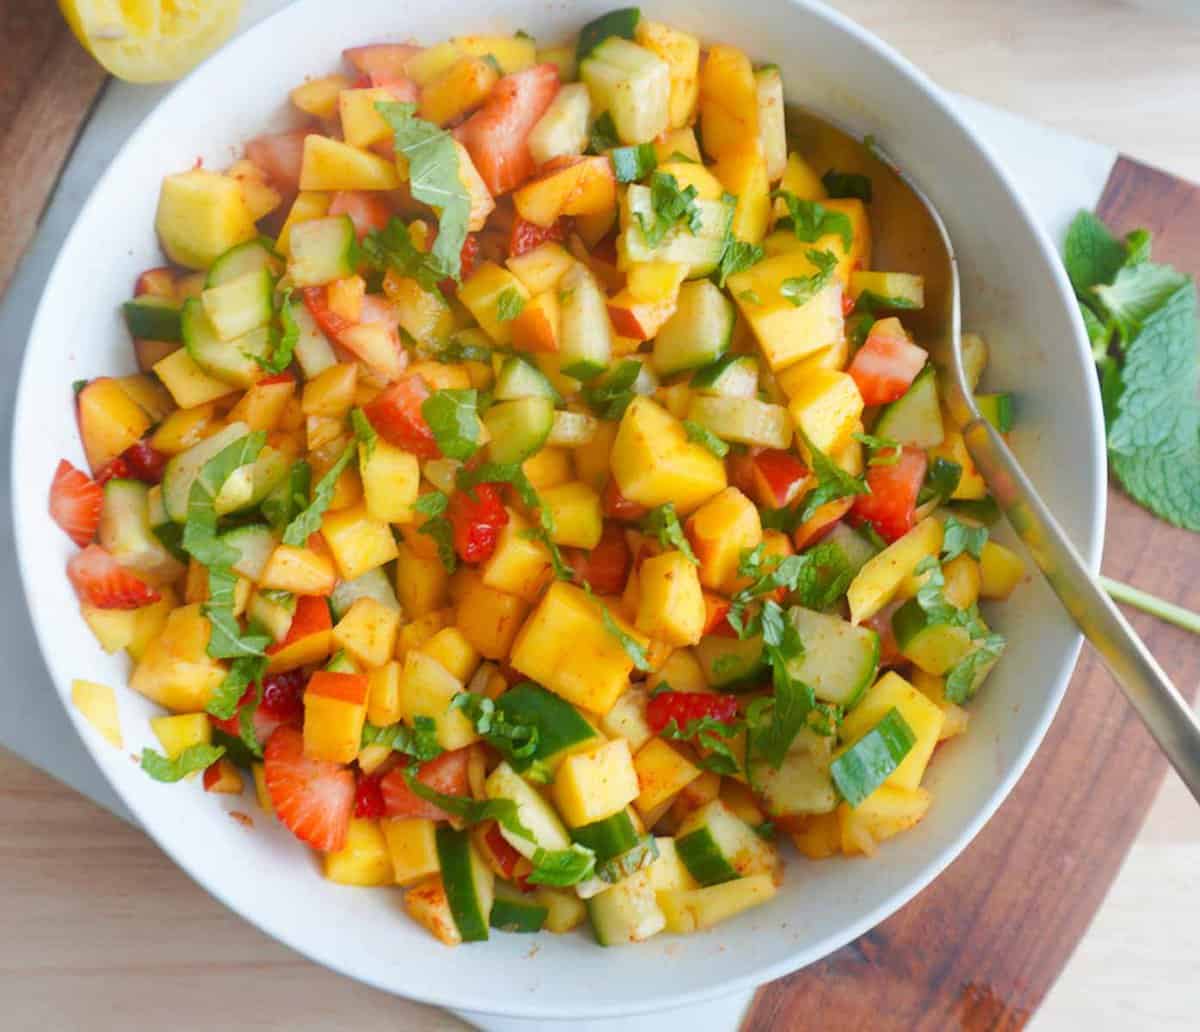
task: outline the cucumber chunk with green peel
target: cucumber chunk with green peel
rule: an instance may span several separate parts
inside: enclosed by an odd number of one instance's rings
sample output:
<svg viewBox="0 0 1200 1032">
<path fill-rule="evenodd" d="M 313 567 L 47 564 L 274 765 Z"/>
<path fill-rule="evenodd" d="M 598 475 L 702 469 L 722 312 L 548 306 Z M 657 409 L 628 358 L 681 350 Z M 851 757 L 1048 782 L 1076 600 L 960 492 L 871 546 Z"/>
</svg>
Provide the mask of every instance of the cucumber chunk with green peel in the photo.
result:
<svg viewBox="0 0 1200 1032">
<path fill-rule="evenodd" d="M 659 855 L 657 841 L 653 835 L 648 834 L 640 837 L 633 846 L 621 853 L 596 865 L 596 877 L 601 884 L 606 885 L 616 884 L 651 866 Z"/>
<path fill-rule="evenodd" d="M 788 610 L 788 617 L 797 631 L 804 646 L 803 654 L 786 662 L 789 676 L 810 686 L 818 699 L 849 708 L 873 682 L 878 668 L 880 646 L 878 634 L 869 628 L 852 624 L 838 617 L 795 606 Z"/>
<path fill-rule="evenodd" d="M 785 407 L 754 399 L 704 395 L 692 396 L 687 412 L 687 419 L 704 427 L 723 440 L 743 443 L 751 446 L 775 449 L 786 449 L 791 443 L 794 431 L 791 415 Z"/>
<path fill-rule="evenodd" d="M 174 522 L 182 523 L 186 521 L 190 490 L 203 465 L 225 448 L 250 432 L 246 423 L 235 422 L 172 458 L 165 467 L 162 482 L 163 501 L 166 512 Z"/>
<path fill-rule="evenodd" d="M 533 836 L 530 840 L 507 829 L 503 824 L 499 825 L 502 836 L 525 857 L 532 858 L 537 849 L 558 850 L 569 848 L 571 840 L 563 823 L 551 806 L 538 791 L 516 772 L 508 762 L 501 762 L 486 779 L 484 789 L 488 798 L 508 800 L 516 805 L 518 821 Z"/>
<path fill-rule="evenodd" d="M 967 628 L 933 620 L 920 605 L 918 599 L 912 597 L 892 615 L 892 629 L 899 652 L 925 672 L 934 676 L 941 676 L 968 654 L 974 646 Z"/>
<path fill-rule="evenodd" d="M 398 612 L 401 608 L 396 596 L 392 583 L 383 567 L 377 567 L 349 581 L 339 581 L 329 598 L 334 620 L 340 620 L 359 598 L 370 598 L 387 608 Z"/>
<path fill-rule="evenodd" d="M 647 873 L 643 871 L 594 896 L 587 901 L 588 913 L 597 942 L 603 946 L 615 946 L 644 941 L 663 930 L 666 925 L 666 918 L 659 906 Z"/>
<path fill-rule="evenodd" d="M 203 291 L 201 301 L 209 321 L 222 341 L 232 341 L 268 324 L 273 314 L 272 300 L 275 281 L 266 267 L 254 270 Z"/>
<path fill-rule="evenodd" d="M 251 524 L 235 528 L 221 535 L 221 541 L 237 550 L 240 556 L 232 565 L 232 569 L 237 573 L 257 582 L 271 555 L 279 543 L 279 536 L 264 524 Z"/>
<path fill-rule="evenodd" d="M 504 360 L 496 377 L 494 389 L 494 398 L 498 401 L 507 401 L 530 397 L 538 397 L 547 398 L 556 403 L 562 399 L 543 372 L 531 363 L 518 356 L 508 356 Z"/>
<path fill-rule="evenodd" d="M 466 831 L 460 831 L 442 825 L 436 831 L 436 846 L 443 883 L 452 915 L 463 941 L 482 941 L 488 938 L 489 919 L 494 899 L 495 875 L 479 855 Z"/>
<path fill-rule="evenodd" d="M 735 306 L 716 285 L 707 279 L 685 284 L 680 288 L 676 310 L 659 330 L 653 345 L 653 361 L 656 370 L 662 377 L 707 366 L 725 354 L 731 343 L 735 319 Z"/>
<path fill-rule="evenodd" d="M 750 875 L 770 872 L 776 867 L 776 855 L 774 849 L 718 799 L 711 801 L 685 818 L 676 835 L 676 852 L 692 876 L 703 886 L 712 885 Z"/>
<path fill-rule="evenodd" d="M 707 635 L 695 647 L 695 652 L 709 686 L 735 692 L 738 688 L 756 685 L 766 670 L 761 636 L 754 636 L 744 639 L 714 635 Z"/>
<path fill-rule="evenodd" d="M 262 627 L 270 634 L 275 642 L 282 642 L 286 637 L 293 621 L 297 604 L 296 596 L 290 592 L 275 590 L 260 590 L 252 593 L 247 606 L 247 617 L 249 622 Z"/>
<path fill-rule="evenodd" d="M 530 132 L 527 141 L 527 145 L 536 165 L 542 165 L 556 157 L 581 155 L 587 145 L 591 103 L 588 89 L 583 83 L 569 83 L 561 87 L 548 108 Z"/>
<path fill-rule="evenodd" d="M 579 77 L 588 87 L 594 114 L 610 113 L 620 141 L 628 145 L 648 143 L 667 129 L 669 121 L 670 69 L 666 62 L 650 51 L 623 38 L 611 36 L 593 48 L 589 56 L 580 62 Z"/>
<path fill-rule="evenodd" d="M 157 582 L 171 581 L 183 573 L 183 566 L 158 539 L 151 526 L 148 501 L 149 487 L 141 481 L 122 479 L 108 480 L 104 487 L 98 535 L 100 545 L 122 565 Z"/>
<path fill-rule="evenodd" d="M 570 830 L 570 835 L 575 842 L 592 850 L 596 855 L 598 863 L 607 861 L 633 848 L 638 842 L 638 832 L 627 810 L 623 810 L 611 816 Z"/>
<path fill-rule="evenodd" d="M 975 400 L 982 416 L 1000 433 L 1008 433 L 1013 427 L 1013 396 L 1009 393 L 990 393 L 977 395 Z"/>
<path fill-rule="evenodd" d="M 610 363 L 612 356 L 613 333 L 607 310 L 607 300 L 591 273 L 580 263 L 576 263 L 564 275 L 559 285 L 560 307 L 560 337 L 559 368 L 578 379 L 587 379 L 604 371 Z"/>
<path fill-rule="evenodd" d="M 935 447 L 943 442 L 945 436 L 935 371 L 933 366 L 928 365 L 916 377 L 903 396 L 882 409 L 873 431 L 875 436 L 894 440 L 901 444 L 925 448 Z"/>
<path fill-rule="evenodd" d="M 537 902 L 534 896 L 524 894 L 502 882 L 496 882 L 495 893 L 489 920 L 492 929 L 513 933 L 533 933 L 541 931 L 545 925 L 548 914 L 548 907 Z"/>
<path fill-rule="evenodd" d="M 819 735 L 804 727 L 794 740 L 778 769 L 766 762 L 756 761 L 751 765 L 751 777 L 762 798 L 768 814 L 773 817 L 791 817 L 831 812 L 836 806 L 838 798 L 831 775 L 833 738 Z"/>
<path fill-rule="evenodd" d="M 637 145 L 618 147 L 611 150 L 609 154 L 617 181 L 621 183 L 630 183 L 643 179 L 657 167 L 656 151 L 652 144 L 643 143 Z"/>
<path fill-rule="evenodd" d="M 531 682 L 521 682 L 496 699 L 496 708 L 509 722 L 535 726 L 538 731 L 538 744 L 532 756 L 513 759 L 512 766 L 519 773 L 526 772 L 536 764 L 542 770 L 553 771 L 568 754 L 600 743 L 599 735 L 575 707 L 560 697 Z"/>
<path fill-rule="evenodd" d="M 182 341 L 181 311 L 179 307 L 169 300 L 152 295 L 144 295 L 122 305 L 122 311 L 126 325 L 132 337 L 137 338 L 175 343 Z"/>
<path fill-rule="evenodd" d="M 222 285 L 247 273 L 264 269 L 268 271 L 273 278 L 281 274 L 284 267 L 284 260 L 273 249 L 273 242 L 265 238 L 257 238 L 235 246 L 217 258 L 209 270 L 205 282 L 205 288 L 212 288 Z"/>
<path fill-rule="evenodd" d="M 482 420 L 489 433 L 489 455 L 494 462 L 504 464 L 521 462 L 539 450 L 547 441 L 554 423 L 554 401 L 544 397 L 525 397 L 514 400 L 495 403 L 483 414 Z"/>
<path fill-rule="evenodd" d="M 734 203 L 724 200 L 697 200 L 693 202 L 699 214 L 699 225 L 694 233 L 688 225 L 681 223 L 670 229 L 656 245 L 649 244 L 642 230 L 638 215 L 650 225 L 656 220 L 650 187 L 632 183 L 627 189 L 624 207 L 619 249 L 623 249 L 626 259 L 635 262 L 665 261 L 688 265 L 688 279 L 699 279 L 707 276 L 717 268 L 725 248 L 727 232 L 734 212 Z"/>
<path fill-rule="evenodd" d="M 218 515 L 226 515 L 247 510 L 258 506 L 274 488 L 287 477 L 290 467 L 290 459 L 281 452 L 268 446 L 264 448 L 254 462 L 238 468 L 224 482 L 214 501 L 214 507 Z"/>
<path fill-rule="evenodd" d="M 289 311 L 297 326 L 299 331 L 293 354 L 306 380 L 312 379 L 337 363 L 337 358 L 332 346 L 319 327 L 311 313 L 302 301 L 294 299 L 287 303 Z"/>
<path fill-rule="evenodd" d="M 838 522 L 826 537 L 821 541 L 820 546 L 835 553 L 838 561 L 843 565 L 851 577 L 855 576 L 870 559 L 880 551 L 879 547 L 856 529 L 842 522 Z"/>
<path fill-rule="evenodd" d="M 293 227 L 289 239 L 290 259 L 287 273 L 296 287 L 323 285 L 354 274 L 354 255 L 357 238 L 353 222 L 348 215 L 339 215 L 302 222 Z"/>
<path fill-rule="evenodd" d="M 261 326 L 233 340 L 222 340 L 207 313 L 201 300 L 192 298 L 183 305 L 181 320 L 183 340 L 189 355 L 204 372 L 235 387 L 246 389 L 265 375 L 257 359 L 267 360 L 271 350 L 270 334 L 267 326 Z"/>
<path fill-rule="evenodd" d="M 759 368 L 757 360 L 753 356 L 728 354 L 697 370 L 690 380 L 690 389 L 700 394 L 739 398 L 755 398 L 758 392 Z"/>
<path fill-rule="evenodd" d="M 565 447 L 578 447 L 589 442 L 595 435 L 598 429 L 598 421 L 592 416 L 585 413 L 566 411 L 555 411 L 551 430 L 547 441 L 547 445 Z"/>
<path fill-rule="evenodd" d="M 872 794 L 896 770 L 915 744 L 916 736 L 897 708 L 892 707 L 877 725 L 833 761 L 831 768 L 832 779 L 842 797 L 854 808 Z"/>
<path fill-rule="evenodd" d="M 581 61 L 590 56 L 596 47 L 612 36 L 632 40 L 635 35 L 640 18 L 640 9 L 633 7 L 611 10 L 588 23 L 580 30 L 576 48 L 576 59 Z"/>
<path fill-rule="evenodd" d="M 323 669 L 328 672 L 333 673 L 340 673 L 354 675 L 360 672 L 356 664 L 349 657 L 344 650 L 339 649 L 328 661 L 325 665 Z"/>
</svg>

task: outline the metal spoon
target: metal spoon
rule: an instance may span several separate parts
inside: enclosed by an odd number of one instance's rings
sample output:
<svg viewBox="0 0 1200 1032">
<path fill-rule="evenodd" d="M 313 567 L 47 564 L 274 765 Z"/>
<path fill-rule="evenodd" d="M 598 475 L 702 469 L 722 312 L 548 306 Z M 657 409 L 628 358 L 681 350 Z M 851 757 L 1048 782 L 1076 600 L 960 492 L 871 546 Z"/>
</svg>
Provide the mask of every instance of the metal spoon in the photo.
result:
<svg viewBox="0 0 1200 1032">
<path fill-rule="evenodd" d="M 960 289 L 957 262 L 947 228 L 928 196 L 874 145 L 869 146 L 812 114 L 791 107 L 788 111 L 789 136 L 816 167 L 870 174 L 873 188 L 872 212 L 888 231 L 875 248 L 877 267 L 919 272 L 925 275 L 927 306 L 923 312 L 906 313 L 906 320 L 928 346 L 939 371 L 944 401 L 962 431 L 968 451 L 1002 511 L 1072 618 L 1096 651 L 1153 737 L 1196 799 L 1200 802 L 1200 722 L 1085 564 L 999 434 L 981 415 L 964 373 L 960 319 Z"/>
</svg>

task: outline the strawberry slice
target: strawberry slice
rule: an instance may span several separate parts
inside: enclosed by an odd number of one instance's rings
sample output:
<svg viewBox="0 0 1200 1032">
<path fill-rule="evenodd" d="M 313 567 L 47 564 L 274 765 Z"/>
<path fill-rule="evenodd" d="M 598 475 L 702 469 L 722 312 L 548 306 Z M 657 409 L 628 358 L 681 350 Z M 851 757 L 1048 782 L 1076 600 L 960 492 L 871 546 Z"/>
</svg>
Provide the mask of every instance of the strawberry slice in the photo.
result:
<svg viewBox="0 0 1200 1032">
<path fill-rule="evenodd" d="M 65 531 L 75 544 L 81 547 L 87 546 L 94 537 L 99 524 L 103 499 L 103 491 L 100 485 L 92 481 L 88 476 L 64 459 L 59 464 L 55 472 L 50 491 L 49 510 L 54 521 Z"/>
<path fill-rule="evenodd" d="M 417 776 L 418 782 L 444 795 L 465 796 L 469 795 L 468 772 L 469 747 L 444 753 L 420 766 Z M 402 769 L 397 768 L 383 777 L 381 784 L 383 799 L 387 815 L 395 817 L 418 817 L 444 821 L 449 815 L 439 807 L 418 796 L 409 789 Z"/>
<path fill-rule="evenodd" d="M 105 464 L 96 474 L 96 483 L 102 486 L 112 479 L 129 479 L 131 475 L 128 463 L 123 455 L 118 455 Z"/>
<path fill-rule="evenodd" d="M 337 851 L 344 846 L 355 797 L 355 780 L 351 770 L 331 761 L 313 759 L 304 755 L 303 734 L 299 729 L 287 725 L 277 728 L 264 749 L 264 777 L 273 808 L 280 820 L 296 837 L 323 852 Z"/>
<path fill-rule="evenodd" d="M 360 773 L 356 783 L 354 817 L 369 819 L 383 818 L 387 814 L 381 787 L 382 776 L 378 775 L 368 775 Z"/>
<path fill-rule="evenodd" d="M 161 597 L 158 591 L 149 586 L 135 574 L 122 566 L 105 550 L 98 545 L 90 544 L 67 563 L 67 574 L 82 602 L 103 609 L 134 609 L 157 602 Z"/>
</svg>

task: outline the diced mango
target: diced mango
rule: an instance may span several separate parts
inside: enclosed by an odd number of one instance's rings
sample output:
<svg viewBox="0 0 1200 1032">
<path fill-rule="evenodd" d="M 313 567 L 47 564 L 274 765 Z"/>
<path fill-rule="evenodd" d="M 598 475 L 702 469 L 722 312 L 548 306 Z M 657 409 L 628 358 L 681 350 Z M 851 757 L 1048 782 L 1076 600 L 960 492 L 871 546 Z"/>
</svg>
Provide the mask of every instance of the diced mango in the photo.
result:
<svg viewBox="0 0 1200 1032">
<path fill-rule="evenodd" d="M 409 915 L 445 945 L 454 946 L 462 942 L 440 875 L 434 874 L 413 884 L 404 895 L 404 906 Z"/>
<path fill-rule="evenodd" d="M 419 647 L 419 651 L 435 660 L 459 681 L 465 684 L 470 680 L 480 662 L 480 656 L 458 627 L 446 627 L 439 630 Z"/>
<path fill-rule="evenodd" d="M 700 70 L 699 83 L 699 103 L 701 134 L 705 150 L 712 158 L 717 159 L 742 145 L 745 140 L 756 140 L 758 136 L 758 116 L 757 89 L 750 59 L 741 51 L 725 44 L 716 44 L 710 48 Z"/>
<path fill-rule="evenodd" d="M 382 666 L 393 656 L 400 619 L 399 610 L 366 596 L 357 598 L 333 630 L 333 639 L 336 647 L 344 649 L 351 657 L 363 667 L 370 668 Z"/>
<path fill-rule="evenodd" d="M 579 481 L 575 481 L 543 489 L 540 494 L 541 505 L 552 515 L 554 525 L 553 540 L 560 545 L 590 550 L 598 545 L 603 529 L 603 520 L 600 495 L 593 487 Z"/>
<path fill-rule="evenodd" d="M 507 659 L 516 637 L 529 610 L 529 603 L 523 599 L 489 587 L 477 576 L 471 576 L 456 606 L 455 623 L 482 657 L 496 660 Z"/>
<path fill-rule="evenodd" d="M 532 525 L 516 510 L 509 510 L 509 520 L 501 532 L 494 553 L 481 566 L 482 582 L 490 588 L 534 602 L 544 586 L 551 559 L 549 551 L 544 543 L 528 534 Z"/>
<path fill-rule="evenodd" d="M 931 458 L 942 458 L 959 465 L 962 471 L 958 484 L 950 497 L 956 500 L 979 500 L 988 496 L 988 489 L 986 483 L 976 467 L 961 432 L 953 423 L 949 416 L 945 414 L 943 421 L 945 436 L 942 443 L 929 450 Z"/>
<path fill-rule="evenodd" d="M 305 137 L 299 188 L 303 191 L 388 190 L 398 189 L 400 182 L 395 163 L 372 153 L 324 136 L 312 134 Z"/>
<path fill-rule="evenodd" d="M 499 78 L 496 67 L 483 56 L 466 56 L 461 58 L 422 88 L 419 107 L 420 117 L 439 126 L 444 126 L 460 118 L 483 103 Z"/>
<path fill-rule="evenodd" d="M 813 369 L 789 401 L 788 410 L 797 429 L 797 439 L 802 447 L 804 442 L 801 432 L 820 450 L 827 454 L 838 451 L 849 441 L 861 418 L 864 406 L 863 398 L 853 378 L 847 373 L 826 369 Z"/>
<path fill-rule="evenodd" d="M 735 487 L 729 487 L 698 508 L 687 522 L 687 534 L 699 562 L 699 579 L 701 584 L 714 590 L 725 591 L 731 588 L 743 553 L 757 547 L 764 539 L 758 510 L 754 503 Z"/>
<path fill-rule="evenodd" d="M 211 628 L 199 605 L 187 605 L 173 610 L 168 616 L 160 634 L 148 644 L 130 679 L 130 687 L 171 711 L 196 713 L 204 710 L 215 690 L 225 678 L 226 670 L 222 664 L 208 656 L 207 651 Z"/>
<path fill-rule="evenodd" d="M 154 364 L 153 371 L 168 390 L 176 403 L 182 410 L 200 406 L 229 394 L 233 388 L 227 383 L 209 375 L 198 366 L 184 348 L 171 353 Z"/>
<path fill-rule="evenodd" d="M 346 415 L 354 404 L 358 370 L 358 365 L 354 361 L 331 365 L 305 383 L 301 398 L 301 411 L 307 416 L 318 416 L 339 420 Z"/>
<path fill-rule="evenodd" d="M 175 759 L 192 746 L 212 744 L 212 726 L 206 713 L 190 713 L 172 716 L 155 717 L 150 719 L 151 728 L 169 759 Z"/>
<path fill-rule="evenodd" d="M 644 560 L 638 572 L 639 595 L 635 623 L 638 629 L 649 637 L 677 646 L 696 644 L 703 634 L 706 617 L 706 609 L 697 568 L 682 552 L 674 550 Z"/>
<path fill-rule="evenodd" d="M 512 320 L 501 320 L 500 315 L 500 301 L 503 296 L 517 298 L 522 305 L 529 301 L 529 293 L 519 279 L 507 270 L 491 262 L 484 262 L 477 266 L 469 277 L 458 290 L 458 299 L 497 345 L 508 345 L 512 339 Z"/>
<path fill-rule="evenodd" d="M 551 226 L 562 216 L 598 215 L 617 210 L 617 185 L 611 162 L 607 156 L 579 156 L 556 161 L 553 168 L 542 173 L 513 192 L 513 200 L 519 215 L 528 221 L 543 227 Z"/>
<path fill-rule="evenodd" d="M 367 514 L 374 520 L 386 523 L 410 523 L 414 517 L 412 506 L 417 500 L 420 483 L 420 471 L 417 457 L 380 438 L 371 449 L 360 444 L 359 466 Z"/>
<path fill-rule="evenodd" d="M 649 815 L 659 810 L 692 782 L 701 776 L 702 770 L 689 760 L 677 749 L 661 738 L 653 737 L 638 750 L 634 763 L 639 785 L 639 793 L 636 800 L 637 810 L 649 824 Z"/>
<path fill-rule="evenodd" d="M 165 177 L 161 185 L 155 227 L 164 251 L 171 260 L 188 268 L 204 270 L 233 245 L 252 239 L 258 233 L 238 183 L 230 178 L 203 168 L 197 168 Z"/>
<path fill-rule="evenodd" d="M 754 244 L 761 243 L 766 234 L 771 211 L 770 187 L 765 159 L 760 141 L 756 138 L 745 140 L 740 146 L 726 150 L 717 160 L 714 170 L 723 187 L 737 198 L 731 231 L 737 239 Z"/>
<path fill-rule="evenodd" d="M 435 720 L 438 745 L 449 750 L 465 747 L 478 739 L 474 725 L 461 710 L 449 708 L 453 698 L 464 689 L 464 685 L 436 660 L 420 651 L 414 650 L 406 653 L 400 688 L 400 706 L 405 720 L 411 725 L 417 717 L 427 717 Z"/>
<path fill-rule="evenodd" d="M 399 885 L 408 885 L 441 870 L 436 845 L 436 823 L 428 818 L 410 818 L 405 819 L 383 820 L 381 826 L 391 860 L 394 882 Z"/>
<path fill-rule="evenodd" d="M 668 125 L 671 130 L 679 130 L 691 123 L 697 104 L 699 92 L 699 65 L 700 45 L 697 37 L 644 17 L 638 20 L 635 39 L 638 44 L 658 56 L 668 65 L 670 76 L 669 112 Z"/>
<path fill-rule="evenodd" d="M 325 217 L 332 202 L 332 196 L 330 192 L 301 191 L 297 196 L 280 231 L 276 241 L 276 250 L 284 257 L 290 257 L 290 241 L 291 231 L 297 224 Z"/>
<path fill-rule="evenodd" d="M 336 512 L 326 512 L 322 522 L 322 534 L 332 553 L 342 578 L 351 580 L 397 557 L 398 549 L 389 524 L 369 516 L 365 505 L 356 505 Z"/>
<path fill-rule="evenodd" d="M 367 719 L 377 727 L 384 727 L 395 723 L 401 719 L 400 695 L 401 665 L 395 660 L 390 660 L 384 664 L 368 671 Z"/>
<path fill-rule="evenodd" d="M 1001 600 L 1006 599 L 1025 577 L 1025 566 L 1021 557 L 1009 549 L 990 539 L 983 546 L 979 565 L 980 575 L 979 593 L 982 598 Z"/>
<path fill-rule="evenodd" d="M 361 745 L 362 731 L 366 717 L 368 682 L 366 675 L 318 671 L 310 678 L 304 694 L 304 752 L 308 757 L 340 763 L 349 763 L 357 757 Z"/>
<path fill-rule="evenodd" d="M 294 106 L 302 112 L 323 119 L 328 119 L 337 114 L 339 94 L 350 87 L 349 79 L 341 75 L 336 74 L 308 80 L 291 90 L 290 98 Z"/>
<path fill-rule="evenodd" d="M 923 818 L 933 799 L 927 790 L 919 788 L 907 790 L 884 784 L 855 809 L 844 803 L 839 806 L 837 813 L 840 825 L 842 852 L 848 855 L 860 854 L 872 855 L 878 843 L 914 826 Z"/>
<path fill-rule="evenodd" d="M 575 258 L 558 243 L 547 242 L 524 254 L 511 257 L 506 262 L 508 268 L 521 282 L 532 295 L 555 290 L 562 277 L 575 263 Z"/>
<path fill-rule="evenodd" d="M 871 559 L 862 567 L 848 588 L 847 596 L 852 622 L 858 624 L 873 616 L 894 597 L 905 579 L 924 558 L 937 555 L 942 546 L 943 534 L 942 524 L 934 517 L 928 517 Z"/>
<path fill-rule="evenodd" d="M 150 417 L 128 394 L 117 379 L 102 377 L 89 382 L 79 393 L 77 399 L 80 433 L 89 465 L 96 472 L 139 440 L 150 426 Z"/>
<path fill-rule="evenodd" d="M 448 574 L 438 558 L 418 555 L 407 543 L 396 544 L 396 593 L 406 615 L 410 618 L 420 618 L 443 607 L 447 600 Z"/>
<path fill-rule="evenodd" d="M 851 745 L 870 731 L 894 707 L 917 737 L 913 747 L 884 784 L 912 791 L 919 786 L 940 735 L 944 719 L 942 710 L 926 696 L 893 671 L 889 671 L 870 688 L 859 703 L 846 715 L 839 732 L 843 741 Z"/>
<path fill-rule="evenodd" d="M 332 561 L 326 556 L 306 547 L 301 548 L 280 544 L 272 554 L 258 580 L 259 588 L 288 591 L 300 595 L 329 595 L 332 591 L 337 578 Z"/>
<path fill-rule="evenodd" d="M 551 791 L 559 812 L 569 827 L 578 827 L 613 815 L 637 798 L 639 793 L 638 776 L 627 741 L 616 739 L 588 752 L 577 753 L 567 756 L 558 767 Z"/>
<path fill-rule="evenodd" d="M 72 681 L 71 692 L 72 704 L 96 731 L 112 745 L 119 749 L 124 747 L 116 699 L 114 690 L 110 687 L 86 680 L 77 679 Z"/>
<path fill-rule="evenodd" d="M 677 934 L 684 934 L 707 929 L 748 909 L 768 902 L 778 892 L 772 874 L 757 874 L 724 883 L 688 890 L 659 892 L 657 899 L 665 917 L 667 930 Z"/>
<path fill-rule="evenodd" d="M 395 879 L 391 855 L 379 821 L 352 817 L 348 825 L 345 843 L 342 849 L 325 854 L 322 859 L 325 878 L 340 884 L 360 886 L 376 886 L 394 883 Z"/>
</svg>

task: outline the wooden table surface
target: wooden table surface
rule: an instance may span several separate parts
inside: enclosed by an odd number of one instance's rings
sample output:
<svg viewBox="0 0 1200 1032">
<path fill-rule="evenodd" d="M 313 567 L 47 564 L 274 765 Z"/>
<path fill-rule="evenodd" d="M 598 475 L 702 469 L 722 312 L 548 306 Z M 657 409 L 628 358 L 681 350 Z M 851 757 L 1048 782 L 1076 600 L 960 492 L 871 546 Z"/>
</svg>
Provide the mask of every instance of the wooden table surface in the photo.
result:
<svg viewBox="0 0 1200 1032">
<path fill-rule="evenodd" d="M 397 1000 L 322 970 L 266 938 L 208 897 L 138 832 L 8 755 L 0 752 L 0 908 L 5 934 L 0 942 L 0 992 L 6 1029 L 128 1028 L 169 1024 L 172 1028 L 460 1028 L 459 1022 L 437 1011 Z M 1090 138 L 1200 182 L 1200 135 L 1195 130 L 1195 100 L 1200 94 L 1200 24 L 1100 0 L 908 0 L 844 0 L 836 5 L 899 48 L 945 86 Z M 1153 974 L 1176 962 L 1179 942 L 1160 932 L 1175 918 L 1174 868 L 1164 868 L 1156 886 L 1150 871 L 1137 886 L 1119 880 L 1115 894 L 1133 913 L 1102 912 L 1079 953 L 1095 970 L 1068 970 L 1063 984 L 1087 988 L 1089 1000 L 1052 997 L 1040 1025 L 1056 1028 L 1090 1028 L 1193 1028 L 1198 989 L 1188 980 L 1170 986 Z M 100 78 L 48 11 L 44 0 L 5 0 L 0 9 L 0 164 L 47 195 L 72 138 L 62 130 L 82 115 L 57 102 L 64 93 L 84 97 Z M 13 203 L 11 190 L 0 202 L 0 291 L 37 222 L 38 203 Z M 1171 783 L 1173 794 L 1152 819 L 1131 860 L 1181 838 L 1180 828 L 1194 816 Z M 960 995 L 958 1018 L 972 1027 L 1019 1027 L 1022 1020 L 978 988 Z M 1175 547 L 1197 569 L 1195 541 L 1164 531 L 1157 557 L 1167 577 Z M 811 1027 L 779 1018 L 767 997 L 756 1010 L 756 1027 Z M 1186 668 L 1193 666 L 1194 642 L 1160 637 Z M 1119 1011 L 1103 1002 L 1108 991 L 1120 994 L 1125 1018 L 1106 1024 Z M 1106 719 L 1120 723 L 1128 717 L 1116 708 Z M 992 1012 L 1008 1016 L 993 1022 L 978 1020 Z M 988 943 L 972 943 L 972 952 L 987 951 Z"/>
</svg>

